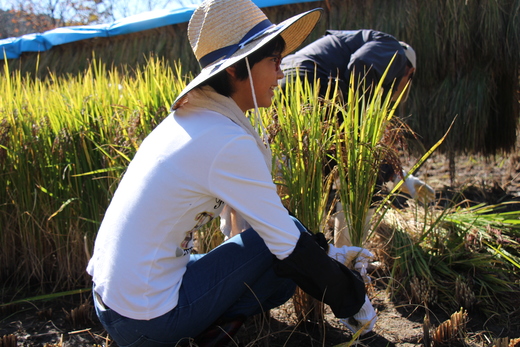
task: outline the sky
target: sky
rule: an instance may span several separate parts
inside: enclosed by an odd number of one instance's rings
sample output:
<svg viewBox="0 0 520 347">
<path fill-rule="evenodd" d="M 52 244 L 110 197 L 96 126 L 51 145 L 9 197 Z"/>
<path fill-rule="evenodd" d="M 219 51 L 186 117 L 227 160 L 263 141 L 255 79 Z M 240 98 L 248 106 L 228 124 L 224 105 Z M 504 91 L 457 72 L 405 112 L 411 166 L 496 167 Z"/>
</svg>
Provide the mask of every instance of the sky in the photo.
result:
<svg viewBox="0 0 520 347">
<path fill-rule="evenodd" d="M 112 5 L 114 14 L 114 20 L 117 20 L 128 17 L 148 11 L 165 9 L 169 10 L 177 8 L 182 8 L 191 5 L 200 3 L 204 0 L 103 0 L 108 5 Z M 0 9 L 5 10 L 13 8 L 15 4 L 23 3 L 29 0 L 0 0 Z M 289 0 L 271 1 L 259 0 L 257 1 L 253 0 L 256 4 L 265 3 L 286 4 L 310 1 L 312 0 Z M 60 2 L 60 0 L 38 0 L 44 2 L 50 1 L 54 2 L 56 1 Z"/>
<path fill-rule="evenodd" d="M 116 20 L 153 10 L 168 9 L 181 8 L 187 5 L 198 4 L 203 0 L 107 0 L 107 2 L 112 2 L 114 5 L 114 19 Z M 0 0 L 0 9 L 5 10 L 11 9 L 16 1 L 17 4 L 20 0 Z"/>
<path fill-rule="evenodd" d="M 119 19 L 144 12 L 153 10 L 168 9 L 181 8 L 187 6 L 185 5 L 197 4 L 201 2 L 201 0 L 112 0 L 117 3 L 114 7 L 114 11 L 115 19 Z M 6 0 L 0 0 L 1 2 Z"/>
</svg>

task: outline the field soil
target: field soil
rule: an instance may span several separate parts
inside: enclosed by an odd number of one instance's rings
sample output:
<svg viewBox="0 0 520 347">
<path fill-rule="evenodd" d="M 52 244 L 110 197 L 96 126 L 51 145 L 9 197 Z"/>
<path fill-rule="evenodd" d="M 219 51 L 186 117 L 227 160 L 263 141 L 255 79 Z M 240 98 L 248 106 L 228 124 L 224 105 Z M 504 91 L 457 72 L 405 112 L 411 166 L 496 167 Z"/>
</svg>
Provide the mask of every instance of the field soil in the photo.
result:
<svg viewBox="0 0 520 347">
<path fill-rule="evenodd" d="M 0 347 L 31 346 L 116 346 L 95 318 L 89 293 L 48 301 L 28 302 L 0 309 Z M 463 191 L 470 200 L 492 204 L 503 201 L 515 201 L 520 198 L 520 162 L 517 155 L 502 155 L 487 159 L 477 156 L 458 156 L 453 163 L 444 154 L 434 154 L 415 174 L 435 188 L 438 197 L 448 197 Z M 247 320 L 230 346 L 347 346 L 352 337 L 352 333 L 334 317 L 328 307 L 318 306 L 317 311 L 321 310 L 323 319 L 312 317 L 299 317 L 295 312 L 293 302 L 289 301 L 285 305 L 270 311 L 268 315 L 252 317 Z M 369 292 L 372 302 L 378 313 L 378 321 L 373 331 L 361 337 L 357 344 L 368 346 L 411 346 L 424 345 L 424 330 L 425 310 L 404 299 L 391 299 L 386 286 L 387 278 L 375 269 Z M 520 346 L 520 341 L 507 342 L 507 338 L 520 338 L 520 298 L 516 298 L 517 302 L 509 312 L 504 312 L 502 317 L 485 317 L 476 312 L 469 312 L 463 343 L 454 342 L 450 345 L 485 346 Z M 448 319 L 455 312 L 429 311 L 430 328 L 435 328 Z M 405 164 L 414 162 L 416 158 L 407 158 Z M 455 175 L 449 175 L 454 169 Z"/>
</svg>

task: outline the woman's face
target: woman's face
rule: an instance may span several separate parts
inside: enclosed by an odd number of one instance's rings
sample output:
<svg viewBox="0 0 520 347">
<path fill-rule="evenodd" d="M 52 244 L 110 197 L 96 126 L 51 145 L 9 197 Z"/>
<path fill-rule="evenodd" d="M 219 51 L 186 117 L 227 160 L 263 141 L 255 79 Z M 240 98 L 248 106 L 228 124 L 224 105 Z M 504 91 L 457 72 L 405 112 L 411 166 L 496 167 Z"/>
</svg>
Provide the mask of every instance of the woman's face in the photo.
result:
<svg viewBox="0 0 520 347">
<path fill-rule="evenodd" d="M 244 112 L 255 107 L 254 103 L 249 78 L 252 78 L 258 107 L 270 107 L 274 94 L 274 90 L 278 85 L 278 80 L 285 76 L 280 68 L 281 55 L 274 55 L 265 58 L 256 63 L 251 70 L 251 76 L 243 80 L 236 79 L 233 67 L 228 68 L 228 72 L 231 76 L 235 92 L 230 96 Z"/>
</svg>

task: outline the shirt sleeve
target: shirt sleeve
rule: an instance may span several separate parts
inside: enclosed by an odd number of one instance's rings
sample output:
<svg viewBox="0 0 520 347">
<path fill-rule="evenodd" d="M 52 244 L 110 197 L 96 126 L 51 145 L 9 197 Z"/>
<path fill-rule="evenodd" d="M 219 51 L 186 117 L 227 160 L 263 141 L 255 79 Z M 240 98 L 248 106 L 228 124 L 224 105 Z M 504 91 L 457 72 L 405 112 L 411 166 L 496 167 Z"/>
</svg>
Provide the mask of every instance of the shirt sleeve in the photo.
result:
<svg viewBox="0 0 520 347">
<path fill-rule="evenodd" d="M 236 137 L 221 148 L 215 158 L 210 171 L 209 182 L 211 193 L 218 197 L 238 212 L 263 239 L 270 251 L 280 260 L 291 254 L 299 238 L 300 233 L 280 199 L 263 156 L 252 136 L 244 134 Z"/>
</svg>

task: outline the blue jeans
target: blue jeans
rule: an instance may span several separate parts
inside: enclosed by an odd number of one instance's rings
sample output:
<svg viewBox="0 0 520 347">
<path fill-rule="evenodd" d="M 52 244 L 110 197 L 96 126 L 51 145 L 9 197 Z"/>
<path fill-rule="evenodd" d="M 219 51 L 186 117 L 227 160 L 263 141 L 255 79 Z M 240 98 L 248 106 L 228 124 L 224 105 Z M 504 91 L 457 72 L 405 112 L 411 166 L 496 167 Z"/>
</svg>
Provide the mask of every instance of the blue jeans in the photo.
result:
<svg viewBox="0 0 520 347">
<path fill-rule="evenodd" d="M 231 318 L 241 316 L 251 316 L 281 305 L 291 298 L 294 293 L 296 286 L 292 280 L 276 276 L 272 268 L 274 257 L 270 252 L 261 237 L 252 228 L 230 239 L 206 254 L 192 254 L 180 289 L 178 305 L 168 313 L 150 320 L 136 320 L 125 317 L 108 308 L 105 309 L 94 299 L 97 316 L 107 331 L 120 347 L 132 347 L 173 346 L 177 343 L 196 337 L 219 318 Z M 301 232 L 306 232 L 305 228 L 295 219 L 296 224 Z"/>
</svg>

